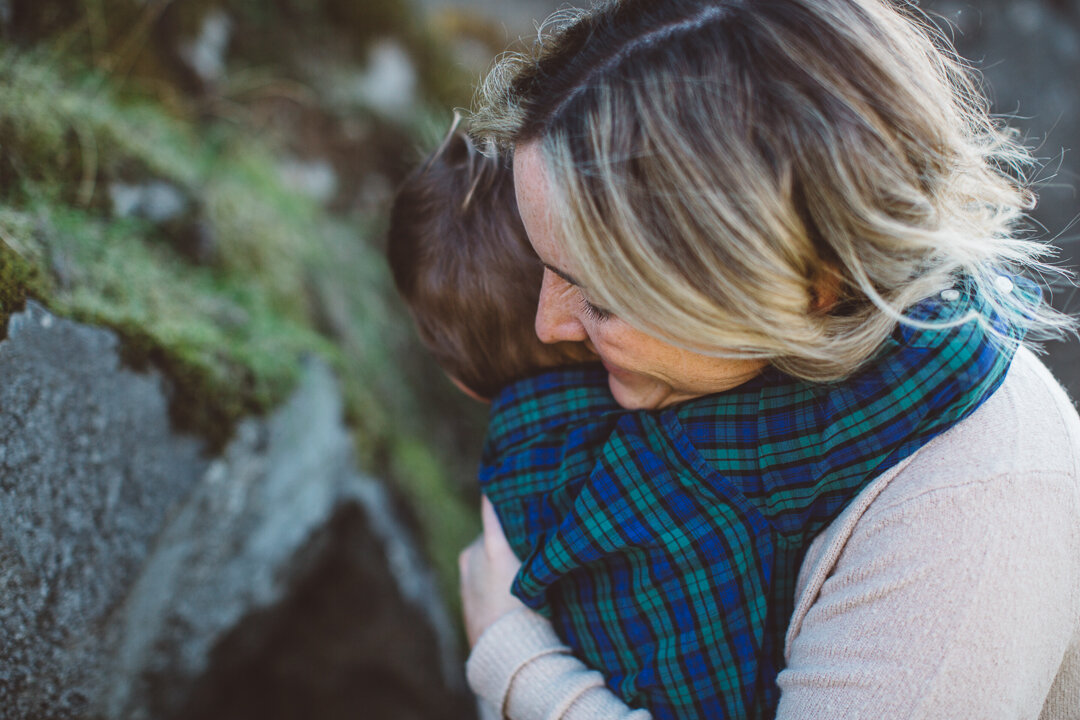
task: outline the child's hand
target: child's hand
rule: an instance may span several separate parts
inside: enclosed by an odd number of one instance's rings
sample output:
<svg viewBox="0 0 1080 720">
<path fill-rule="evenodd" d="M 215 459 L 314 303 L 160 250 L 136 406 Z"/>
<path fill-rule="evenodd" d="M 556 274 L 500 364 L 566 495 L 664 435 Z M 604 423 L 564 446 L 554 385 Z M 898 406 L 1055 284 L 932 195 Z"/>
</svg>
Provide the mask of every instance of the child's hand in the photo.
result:
<svg viewBox="0 0 1080 720">
<path fill-rule="evenodd" d="M 484 495 L 481 510 L 484 533 L 459 554 L 460 588 L 466 632 L 470 646 L 474 646 L 482 633 L 493 623 L 507 613 L 525 606 L 509 592 L 521 563 L 514 554 L 505 536 L 493 507 Z"/>
</svg>

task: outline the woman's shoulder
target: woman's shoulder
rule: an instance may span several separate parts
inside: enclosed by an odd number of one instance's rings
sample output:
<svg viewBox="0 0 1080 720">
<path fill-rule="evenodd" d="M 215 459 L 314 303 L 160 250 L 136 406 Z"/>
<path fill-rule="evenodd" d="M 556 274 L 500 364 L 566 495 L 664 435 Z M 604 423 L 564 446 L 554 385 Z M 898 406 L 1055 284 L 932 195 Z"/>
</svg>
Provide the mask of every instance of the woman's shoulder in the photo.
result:
<svg viewBox="0 0 1080 720">
<path fill-rule="evenodd" d="M 930 494 L 940 494 L 970 486 L 983 486 L 971 511 L 1002 512 L 1019 504 L 1036 505 L 1051 502 L 1045 493 L 1024 493 L 1014 497 L 1006 488 L 1036 477 L 1048 478 L 1065 493 L 1080 495 L 1080 416 L 1064 389 L 1030 350 L 1020 348 L 1001 387 L 970 416 L 870 483 L 814 543 L 808 559 L 829 545 L 842 545 L 858 523 L 866 527 L 878 517 Z"/>
<path fill-rule="evenodd" d="M 936 489 L 972 483 L 991 483 L 1007 477 L 1059 476 L 1064 479 L 1080 480 L 1080 416 L 1066 392 L 1048 370 L 1030 350 L 1020 347 L 1002 385 L 970 416 L 930 442 L 892 472 L 879 477 L 869 489 L 875 497 L 865 510 L 868 514 Z"/>
<path fill-rule="evenodd" d="M 956 464 L 953 459 L 963 458 L 971 472 L 987 477 L 1005 474 L 1060 473 L 1075 477 L 1080 474 L 1080 417 L 1071 399 L 1045 366 L 1029 349 L 1020 347 L 1001 386 L 977 411 L 915 455 L 914 470 L 921 474 Z"/>
<path fill-rule="evenodd" d="M 805 716 L 794 710 L 843 695 L 856 706 L 882 708 L 885 716 L 988 717 L 1023 714 L 1038 715 L 1051 685 L 1080 683 L 1080 417 L 1060 385 L 1030 351 L 1021 350 L 1001 387 L 975 413 L 872 482 L 811 545 L 799 574 L 796 604 L 784 647 L 789 666 L 779 679 L 784 692 L 780 716 Z M 905 684 L 873 679 L 890 676 L 865 658 L 910 670 Z M 1024 712 L 1006 712 L 1004 703 L 1022 707 Z M 857 671 L 859 683 L 843 675 Z"/>
<path fill-rule="evenodd" d="M 971 527 L 999 527 L 1002 531 L 1022 514 L 1043 515 L 1071 515 L 1075 525 L 1080 515 L 1080 417 L 1064 389 L 1031 351 L 1021 347 L 1001 387 L 970 416 L 870 483 L 813 542 L 804 560 L 798 579 L 796 619 L 808 610 L 820 585 L 829 577 L 851 544 L 873 544 L 874 529 L 898 519 L 911 528 L 915 519 L 924 526 L 924 534 L 955 538 Z M 951 514 L 931 511 L 956 504 L 960 506 Z M 1076 552 L 1080 557 L 1080 536 L 1073 537 Z"/>
<path fill-rule="evenodd" d="M 877 519 L 921 498 L 957 492 L 964 487 L 983 487 L 969 512 L 1002 513 L 1019 504 L 1038 505 L 1055 501 L 1046 493 L 1014 493 L 1008 489 L 1033 477 L 1050 478 L 1065 494 L 1080 495 L 1080 416 L 1064 389 L 1031 351 L 1020 347 L 1002 385 L 974 413 L 871 482 L 817 538 L 809 550 L 800 575 L 800 588 L 807 580 L 807 571 L 822 554 L 835 558 L 857 526 L 867 527 Z"/>
</svg>

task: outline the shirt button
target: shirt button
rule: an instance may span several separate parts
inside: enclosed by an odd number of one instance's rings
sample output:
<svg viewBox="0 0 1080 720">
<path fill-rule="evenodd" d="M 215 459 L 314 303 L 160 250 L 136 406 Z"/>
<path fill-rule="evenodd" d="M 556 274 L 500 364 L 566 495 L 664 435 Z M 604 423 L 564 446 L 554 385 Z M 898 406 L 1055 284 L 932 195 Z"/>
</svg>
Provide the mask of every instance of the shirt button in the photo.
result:
<svg viewBox="0 0 1080 720">
<path fill-rule="evenodd" d="M 948 289 L 944 290 L 939 294 L 942 300 L 950 302 L 958 300 L 960 297 L 960 293 L 957 289 L 953 288 Z"/>
<path fill-rule="evenodd" d="M 994 282 L 996 289 L 1002 293 L 1009 293 L 1013 290 L 1014 286 L 1013 282 L 1007 276 L 998 276 Z"/>
</svg>

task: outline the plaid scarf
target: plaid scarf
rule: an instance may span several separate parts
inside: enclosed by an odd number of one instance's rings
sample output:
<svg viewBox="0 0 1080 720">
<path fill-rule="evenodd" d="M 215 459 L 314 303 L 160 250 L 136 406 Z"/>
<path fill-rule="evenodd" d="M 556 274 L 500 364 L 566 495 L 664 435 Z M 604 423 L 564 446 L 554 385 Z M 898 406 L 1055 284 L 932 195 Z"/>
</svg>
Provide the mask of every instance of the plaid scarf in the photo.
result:
<svg viewBox="0 0 1080 720">
<path fill-rule="evenodd" d="M 648 708 L 656 719 L 773 717 L 780 696 L 775 679 L 783 665 L 783 638 L 793 609 L 796 576 L 809 543 L 872 480 L 969 415 L 1001 384 L 1014 350 L 992 338 L 981 323 L 972 321 L 946 329 L 924 330 L 900 323 L 872 360 L 842 383 L 813 384 L 770 370 L 738 388 L 659 411 L 624 411 L 612 401 L 602 367 L 586 366 L 555 370 L 512 384 L 495 399 L 480 472 L 481 488 L 494 504 L 511 545 L 524 563 L 512 587 L 515 596 L 551 618 L 557 632 L 582 660 L 605 675 L 608 686 L 630 706 Z M 958 299 L 925 301 L 908 312 L 914 319 L 948 321 L 973 308 L 994 320 L 986 306 L 965 293 Z"/>
</svg>

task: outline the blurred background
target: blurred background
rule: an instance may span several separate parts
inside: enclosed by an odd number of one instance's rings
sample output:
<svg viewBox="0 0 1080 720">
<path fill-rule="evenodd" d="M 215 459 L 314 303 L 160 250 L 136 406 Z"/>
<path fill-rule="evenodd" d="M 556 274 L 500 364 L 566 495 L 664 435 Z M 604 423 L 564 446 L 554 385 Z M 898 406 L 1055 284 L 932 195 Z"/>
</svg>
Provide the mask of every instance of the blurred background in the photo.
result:
<svg viewBox="0 0 1080 720">
<path fill-rule="evenodd" d="M 469 107 L 473 87 L 497 52 L 534 33 L 535 22 L 563 3 L 538 0 L 0 0 L 0 379 L 0 717 L 458 718 L 474 713 L 464 689 L 456 591 L 456 553 L 477 533 L 475 476 L 485 412 L 452 389 L 422 350 L 389 280 L 382 253 L 388 205 L 397 182 L 444 133 L 455 107 Z M 982 70 L 996 112 L 1010 116 L 1040 157 L 1038 234 L 1061 247 L 1060 264 L 1079 263 L 1080 0 L 931 0 L 921 6 L 946 24 L 961 52 Z M 1047 361 L 1075 398 L 1080 396 L 1080 342 L 1049 343 Z M 1075 289 L 1059 286 L 1052 297 L 1057 307 L 1080 311 Z"/>
</svg>

